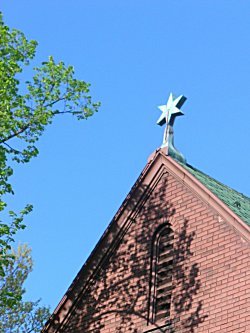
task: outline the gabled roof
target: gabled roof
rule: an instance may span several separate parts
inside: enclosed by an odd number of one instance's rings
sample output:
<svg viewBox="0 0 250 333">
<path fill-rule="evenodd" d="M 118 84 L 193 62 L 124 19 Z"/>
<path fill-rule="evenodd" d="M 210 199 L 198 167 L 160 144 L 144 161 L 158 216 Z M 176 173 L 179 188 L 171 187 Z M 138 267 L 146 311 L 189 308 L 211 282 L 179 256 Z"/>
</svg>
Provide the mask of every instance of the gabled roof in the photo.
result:
<svg viewBox="0 0 250 333">
<path fill-rule="evenodd" d="M 248 225 L 250 226 L 250 198 L 249 198 L 242 194 L 223 184 L 188 164 L 184 164 L 177 162 L 180 164 L 204 185 L 223 202 L 236 214 Z"/>
<path fill-rule="evenodd" d="M 50 319 L 45 326 L 42 332 L 51 333 L 59 332 L 60 328 L 65 324 L 82 294 L 86 289 L 88 284 L 96 275 L 103 263 L 105 257 L 109 256 L 122 238 L 129 225 L 145 202 L 158 181 L 166 171 L 171 174 L 191 190 L 223 219 L 228 223 L 246 240 L 250 241 L 250 199 L 215 180 L 189 165 L 183 164 L 166 155 L 165 149 L 159 149 L 151 155 L 147 164 L 106 230 L 94 249 L 58 305 Z"/>
</svg>

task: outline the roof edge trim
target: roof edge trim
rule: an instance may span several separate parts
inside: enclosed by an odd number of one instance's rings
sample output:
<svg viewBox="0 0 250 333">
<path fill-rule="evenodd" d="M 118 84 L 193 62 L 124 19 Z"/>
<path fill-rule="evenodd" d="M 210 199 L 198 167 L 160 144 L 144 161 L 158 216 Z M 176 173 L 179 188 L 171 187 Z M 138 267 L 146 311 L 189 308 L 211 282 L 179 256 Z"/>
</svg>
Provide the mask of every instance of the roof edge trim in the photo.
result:
<svg viewBox="0 0 250 333">
<path fill-rule="evenodd" d="M 246 240 L 250 241 L 250 228 L 245 222 L 241 220 L 239 216 L 232 211 L 225 203 L 214 194 L 203 184 L 199 180 L 172 158 L 164 154 L 164 152 L 159 152 L 165 159 L 169 161 L 172 167 L 170 171 L 171 171 L 181 179 L 183 183 L 187 185 L 190 189 L 194 189 L 200 198 L 219 214 L 237 230 L 241 235 Z"/>
</svg>

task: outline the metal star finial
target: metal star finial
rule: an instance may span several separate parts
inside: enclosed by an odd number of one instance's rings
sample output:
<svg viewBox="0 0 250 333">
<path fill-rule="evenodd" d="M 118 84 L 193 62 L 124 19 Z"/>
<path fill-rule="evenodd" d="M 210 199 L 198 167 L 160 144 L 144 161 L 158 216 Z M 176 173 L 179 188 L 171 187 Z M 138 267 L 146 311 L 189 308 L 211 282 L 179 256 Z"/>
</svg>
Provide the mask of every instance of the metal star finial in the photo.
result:
<svg viewBox="0 0 250 333">
<path fill-rule="evenodd" d="M 176 98 L 174 96 L 171 92 L 170 95 L 166 105 L 163 105 L 158 107 L 162 112 L 162 113 L 157 122 L 157 124 L 161 126 L 165 124 L 166 122 L 166 127 L 164 133 L 163 142 L 161 148 L 167 147 L 167 154 L 168 154 L 177 159 L 185 163 L 186 161 L 184 157 L 174 146 L 174 136 L 173 127 L 175 118 L 184 114 L 180 109 L 186 100 L 186 97 L 182 95 Z"/>
<path fill-rule="evenodd" d="M 162 115 L 159 118 L 157 122 L 157 124 L 161 126 L 166 123 L 169 124 L 173 125 L 175 117 L 184 114 L 180 109 L 186 100 L 186 97 L 182 95 L 177 98 L 176 99 L 172 93 L 170 93 L 170 95 L 166 105 L 159 106 L 158 108 L 162 111 Z"/>
</svg>

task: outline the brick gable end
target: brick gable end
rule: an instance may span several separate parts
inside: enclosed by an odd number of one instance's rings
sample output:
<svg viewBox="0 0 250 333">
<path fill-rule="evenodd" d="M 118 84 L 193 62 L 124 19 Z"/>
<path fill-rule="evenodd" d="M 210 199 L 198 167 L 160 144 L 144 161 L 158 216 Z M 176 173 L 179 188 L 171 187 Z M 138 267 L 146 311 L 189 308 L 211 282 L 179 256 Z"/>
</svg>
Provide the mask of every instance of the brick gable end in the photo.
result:
<svg viewBox="0 0 250 333">
<path fill-rule="evenodd" d="M 127 204 L 128 221 L 125 228 L 120 232 L 119 239 L 116 244 L 100 262 L 95 272 L 88 281 L 78 297 L 58 331 L 62 333 L 121 333 L 129 332 L 133 333 L 152 332 L 191 332 L 210 333 L 249 332 L 249 295 L 250 285 L 249 254 L 250 250 L 249 245 L 241 236 L 222 216 L 168 170 L 164 168 L 151 189 L 149 185 L 140 185 L 139 194 L 147 193 L 147 197 L 133 215 L 138 198 L 134 196 L 130 197 L 131 205 Z M 174 233 L 174 243 L 173 286 L 169 321 L 162 323 L 150 323 L 150 298 L 152 279 L 152 241 L 155 231 L 165 223 L 170 223 Z M 57 332 L 51 329 L 47 332 Z"/>
</svg>

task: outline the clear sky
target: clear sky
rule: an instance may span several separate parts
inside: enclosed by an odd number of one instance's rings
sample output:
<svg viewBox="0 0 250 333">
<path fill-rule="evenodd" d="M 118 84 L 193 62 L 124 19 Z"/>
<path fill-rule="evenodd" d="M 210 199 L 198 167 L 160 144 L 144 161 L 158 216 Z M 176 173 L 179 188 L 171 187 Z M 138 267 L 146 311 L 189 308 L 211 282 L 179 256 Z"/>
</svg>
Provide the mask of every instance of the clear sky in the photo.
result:
<svg viewBox="0 0 250 333">
<path fill-rule="evenodd" d="M 188 98 L 182 109 L 186 115 L 175 120 L 175 145 L 185 156 L 190 164 L 250 197 L 250 154 L 249 150 L 250 134 L 250 2 L 246 0 L 129 0 L 123 1 L 103 0 L 1 0 L 1 9 L 7 24 L 24 32 L 27 36 L 39 42 L 36 63 L 43 61 L 50 55 L 74 66 L 77 77 L 91 83 L 91 93 L 95 101 L 101 101 L 102 105 L 99 112 L 85 122 L 78 122 L 71 117 L 59 118 L 44 134 L 39 144 L 40 155 L 28 165 L 17 166 L 12 180 L 16 194 L 11 205 L 20 210 L 26 203 L 34 203 L 34 211 L 26 220 L 27 228 L 16 237 L 22 242 L 26 242 L 32 247 L 35 267 L 27 283 L 27 297 L 33 299 L 42 298 L 44 304 L 50 305 L 53 311 L 100 237 L 144 167 L 150 154 L 161 145 L 163 130 L 156 122 L 161 112 L 156 106 L 166 103 L 170 92 L 184 95 Z"/>
</svg>

